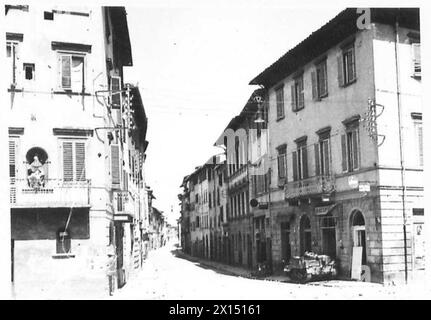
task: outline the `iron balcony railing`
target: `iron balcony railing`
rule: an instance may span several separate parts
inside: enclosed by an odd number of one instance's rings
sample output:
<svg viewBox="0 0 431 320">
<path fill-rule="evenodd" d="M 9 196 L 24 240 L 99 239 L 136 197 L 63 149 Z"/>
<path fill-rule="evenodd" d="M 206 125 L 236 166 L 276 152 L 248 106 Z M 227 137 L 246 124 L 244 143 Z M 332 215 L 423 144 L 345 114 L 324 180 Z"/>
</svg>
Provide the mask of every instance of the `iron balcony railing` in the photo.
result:
<svg viewBox="0 0 431 320">
<path fill-rule="evenodd" d="M 314 195 L 329 193 L 335 191 L 335 179 L 333 175 L 324 175 L 322 176 L 317 176 L 301 180 L 289 182 L 284 186 L 285 196 L 286 199 L 289 199 Z"/>
<path fill-rule="evenodd" d="M 90 190 L 91 184 L 90 180 L 78 181 L 65 181 L 62 179 L 46 179 L 41 186 L 35 187 L 31 186 L 27 179 L 18 179 L 12 178 L 10 181 L 10 203 L 12 208 L 47 207 L 85 207 L 90 206 Z"/>
</svg>

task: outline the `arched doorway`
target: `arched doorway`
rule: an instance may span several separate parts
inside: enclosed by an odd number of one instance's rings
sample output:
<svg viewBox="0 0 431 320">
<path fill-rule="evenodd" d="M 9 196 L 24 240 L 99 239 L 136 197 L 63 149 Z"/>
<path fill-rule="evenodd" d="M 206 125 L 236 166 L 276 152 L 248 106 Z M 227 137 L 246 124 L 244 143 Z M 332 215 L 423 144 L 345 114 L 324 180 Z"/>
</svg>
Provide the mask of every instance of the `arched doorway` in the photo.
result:
<svg viewBox="0 0 431 320">
<path fill-rule="evenodd" d="M 328 213 L 327 215 L 321 218 L 322 243 L 322 249 L 323 253 L 329 256 L 333 259 L 337 258 L 336 257 L 336 222 L 335 218 L 332 213 Z"/>
<path fill-rule="evenodd" d="M 300 255 L 302 255 L 307 251 L 312 251 L 312 240 L 311 225 L 309 217 L 307 215 L 303 215 L 300 221 Z"/>
<path fill-rule="evenodd" d="M 366 265 L 367 261 L 366 244 L 365 220 L 362 213 L 358 210 L 356 210 L 352 213 L 351 222 L 353 246 L 358 247 L 362 247 L 362 265 Z"/>
</svg>

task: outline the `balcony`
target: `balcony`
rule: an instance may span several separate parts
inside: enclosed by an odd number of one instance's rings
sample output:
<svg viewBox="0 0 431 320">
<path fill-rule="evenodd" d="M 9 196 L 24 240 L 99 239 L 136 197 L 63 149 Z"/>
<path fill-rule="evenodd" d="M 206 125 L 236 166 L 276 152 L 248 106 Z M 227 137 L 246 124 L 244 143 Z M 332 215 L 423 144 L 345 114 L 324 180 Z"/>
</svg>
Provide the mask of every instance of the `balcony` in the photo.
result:
<svg viewBox="0 0 431 320">
<path fill-rule="evenodd" d="M 90 207 L 90 180 L 80 181 L 65 181 L 61 179 L 47 179 L 43 187 L 33 188 L 29 186 L 27 179 L 13 179 L 10 184 L 10 203 L 12 208 L 44 208 L 49 207 L 53 208 L 58 207 Z"/>
<path fill-rule="evenodd" d="M 135 217 L 134 202 L 129 192 L 127 191 L 118 191 L 114 193 L 114 221 L 132 222 L 134 217 Z"/>
<path fill-rule="evenodd" d="M 326 176 L 318 176 L 297 181 L 288 182 L 284 187 L 285 195 L 285 199 L 290 199 L 303 197 L 307 197 L 326 193 L 330 193 L 335 191 L 335 179 L 333 175 L 328 175 Z"/>
</svg>

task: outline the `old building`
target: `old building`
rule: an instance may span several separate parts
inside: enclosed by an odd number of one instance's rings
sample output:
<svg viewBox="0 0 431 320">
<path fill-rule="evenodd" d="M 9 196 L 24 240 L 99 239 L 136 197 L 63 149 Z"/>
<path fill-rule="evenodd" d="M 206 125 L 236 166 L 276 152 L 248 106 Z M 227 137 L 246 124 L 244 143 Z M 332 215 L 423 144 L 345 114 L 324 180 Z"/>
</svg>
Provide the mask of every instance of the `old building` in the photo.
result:
<svg viewBox="0 0 431 320">
<path fill-rule="evenodd" d="M 423 159 L 419 9 L 373 9 L 369 10 L 370 24 L 362 25 L 358 21 L 364 13 L 355 9 L 346 9 L 283 56 L 251 81 L 250 85 L 262 85 L 266 91 L 265 107 L 268 111 L 269 145 L 271 163 L 269 221 L 271 228 L 273 270 L 279 270 L 290 257 L 312 250 L 320 254 L 326 254 L 337 260 L 341 276 L 351 277 L 353 252 L 358 252 L 359 269 L 370 275 L 371 281 L 387 283 L 400 282 L 418 275 L 424 269 L 423 202 Z"/>
<path fill-rule="evenodd" d="M 143 165 L 145 158 L 147 121 L 138 89 L 123 82 L 123 67 L 133 65 L 125 9 L 121 7 L 52 7 L 42 6 L 6 6 L 7 92 L 11 116 L 8 120 L 9 132 L 9 163 L 12 236 L 12 273 L 16 296 L 43 292 L 48 295 L 79 294 L 84 289 L 87 295 L 108 293 L 125 284 L 131 272 L 142 263 L 140 226 L 148 214 L 146 210 Z"/>
</svg>

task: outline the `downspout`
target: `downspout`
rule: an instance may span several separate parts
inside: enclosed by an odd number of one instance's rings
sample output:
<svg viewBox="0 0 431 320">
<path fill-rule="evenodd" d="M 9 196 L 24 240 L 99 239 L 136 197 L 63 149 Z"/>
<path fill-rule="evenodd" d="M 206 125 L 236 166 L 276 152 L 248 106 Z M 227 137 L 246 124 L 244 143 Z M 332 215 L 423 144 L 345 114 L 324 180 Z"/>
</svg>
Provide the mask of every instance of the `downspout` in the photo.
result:
<svg viewBox="0 0 431 320">
<path fill-rule="evenodd" d="M 408 269 L 407 252 L 406 217 L 405 196 L 406 198 L 405 177 L 404 154 L 403 148 L 404 146 L 403 131 L 402 110 L 400 90 L 400 84 L 399 61 L 398 49 L 399 37 L 399 30 L 398 13 L 396 17 L 395 28 L 396 37 L 395 42 L 395 56 L 396 76 L 397 96 L 398 118 L 399 140 L 399 149 L 400 159 L 401 173 L 402 195 L 402 202 L 403 224 L 403 231 L 404 253 L 404 261 L 405 281 L 406 285 L 408 281 Z"/>
</svg>

